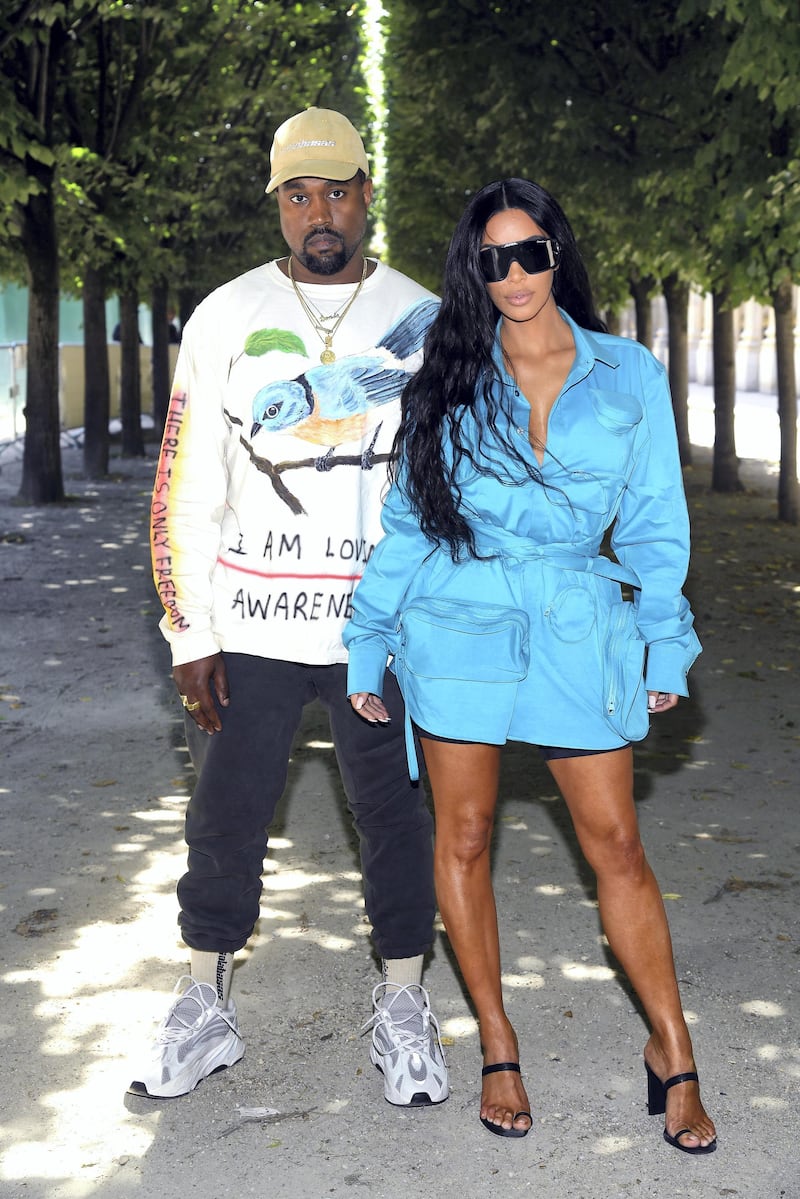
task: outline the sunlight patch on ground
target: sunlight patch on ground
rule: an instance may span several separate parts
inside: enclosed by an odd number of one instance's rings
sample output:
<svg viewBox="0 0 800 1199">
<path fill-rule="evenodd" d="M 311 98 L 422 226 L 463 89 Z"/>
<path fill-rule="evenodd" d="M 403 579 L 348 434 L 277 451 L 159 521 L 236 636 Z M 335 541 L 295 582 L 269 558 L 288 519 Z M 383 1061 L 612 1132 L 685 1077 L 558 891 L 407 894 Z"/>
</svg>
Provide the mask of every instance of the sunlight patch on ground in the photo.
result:
<svg viewBox="0 0 800 1199">
<path fill-rule="evenodd" d="M 580 963 L 566 963 L 561 968 L 563 976 L 573 981 L 610 981 L 616 978 L 615 972 L 607 966 L 591 965 Z"/>
<path fill-rule="evenodd" d="M 328 874 L 313 874 L 300 869 L 295 869 L 273 874 L 264 879 L 264 889 L 271 891 L 292 891 L 333 881 L 335 876 Z"/>
<path fill-rule="evenodd" d="M 477 1021 L 470 1017 L 464 1016 L 459 1017 L 453 1017 L 445 1020 L 440 1023 L 441 1030 L 443 1034 L 450 1038 L 457 1039 L 465 1039 L 475 1037 L 478 1033 L 478 1028 Z"/>
<path fill-rule="evenodd" d="M 162 809 L 135 811 L 130 814 L 130 819 L 138 820 L 147 823 L 173 823 L 178 827 L 182 827 L 183 814 Z M 171 796 L 162 798 L 161 802 L 167 802 L 171 803 L 186 802 L 186 797 Z M 113 812 L 104 814 L 114 816 Z"/>
<path fill-rule="evenodd" d="M 760 1000 L 753 1000 L 739 1005 L 741 1010 L 749 1014 L 755 1015 L 767 1018 L 778 1018 L 786 1015 L 785 1009 L 779 1004 L 772 1001 Z"/>
<path fill-rule="evenodd" d="M 185 870 L 186 854 L 185 846 L 181 843 L 178 847 L 148 852 L 148 860 L 136 874 L 129 881 L 130 893 L 138 897 L 143 897 L 148 905 L 155 900 L 159 892 L 166 891 L 164 901 L 170 903 L 174 923 L 176 908 L 174 894 L 174 887 L 177 880 Z M 172 812 L 158 814 L 154 812 L 143 815 L 174 820 L 175 816 Z M 175 839 L 181 838 L 182 824 L 175 823 Z M 168 830 L 161 828 L 162 835 Z"/>
<path fill-rule="evenodd" d="M 502 984 L 510 988 L 519 989 L 542 989 L 545 985 L 545 979 L 540 975 L 531 973 L 529 974 L 515 974 L 503 973 L 501 977 Z"/>
<path fill-rule="evenodd" d="M 46 1179 L 61 1183 L 60 1194 L 69 1194 L 72 1199 L 80 1199 L 96 1192 L 96 1186 L 92 1179 L 98 1177 L 98 1164 L 92 1157 L 107 1160 L 108 1145 L 101 1121 L 94 1123 L 94 1134 L 90 1141 L 84 1136 L 85 1116 L 76 1121 L 73 1113 L 75 1137 L 70 1141 L 42 1146 L 41 1141 L 21 1142 L 5 1151 L 2 1164 L 2 1179 L 23 1182 Z M 120 1145 L 120 1158 L 143 1156 L 154 1138 L 130 1121 L 124 1143 Z M 65 1176 L 75 1179 L 80 1174 L 83 1180 L 72 1182 L 68 1192 L 63 1189 Z"/>
<path fill-rule="evenodd" d="M 186 970 L 188 951 L 179 941 L 176 926 L 175 882 L 184 869 L 186 851 L 181 839 L 182 810 L 186 796 L 161 796 L 159 808 L 131 811 L 129 821 L 166 839 L 160 850 L 136 841 L 115 844 L 114 851 L 124 860 L 130 852 L 145 855 L 141 869 L 122 881 L 128 898 L 127 913 L 120 921 L 96 921 L 76 930 L 71 944 L 31 969 L 8 971 L 1 981 L 11 987 L 33 986 L 33 1000 L 27 1016 L 41 1026 L 40 1053 L 63 1063 L 52 1067 L 61 1087 L 39 1095 L 29 1115 L 7 1120 L 2 1131 L 5 1144 L 0 1176 L 5 1181 L 59 1180 L 59 1193 L 79 1199 L 96 1191 L 97 1180 L 116 1170 L 118 1161 L 146 1155 L 158 1128 L 158 1114 L 147 1120 L 126 1110 L 122 1097 L 133 1074 L 133 1062 L 148 1052 L 154 1030 L 169 1003 L 170 991 L 141 985 L 146 963 L 157 949 L 160 978 L 165 967 L 175 979 Z M 66 1059 L 70 1059 L 67 1075 L 75 1084 L 64 1089 Z M 126 875 L 135 861 L 119 861 Z"/>
<path fill-rule="evenodd" d="M 520 956 L 516 961 L 517 967 L 521 970 L 539 971 L 546 968 L 546 964 L 541 958 L 530 956 Z"/>
<path fill-rule="evenodd" d="M 283 928 L 274 930 L 274 937 L 286 940 L 300 939 L 315 944 L 324 949 L 336 952 L 344 952 L 354 947 L 355 942 L 348 939 L 317 931 L 308 927 L 296 927 L 294 928 Z"/>
<path fill-rule="evenodd" d="M 116 1158 L 144 1156 L 152 1142 L 156 1128 L 124 1110 L 123 1093 L 131 1077 L 128 1055 L 149 1045 L 155 1014 L 161 1015 L 165 1001 L 164 993 L 129 984 L 130 965 L 146 958 L 146 946 L 163 941 L 167 906 L 156 899 L 142 922 L 125 925 L 123 944 L 119 925 L 99 923 L 80 930 L 74 948 L 32 970 L 5 975 L 3 981 L 10 984 L 35 983 L 44 999 L 32 1009 L 31 1018 L 43 1022 L 41 1052 L 48 1056 L 74 1058 L 75 1086 L 41 1094 L 28 1117 L 8 1121 L 2 1132 L 6 1143 L 0 1178 L 17 1181 L 38 1179 L 73 1180 L 71 1192 L 76 1199 L 93 1189 L 92 1179 L 105 1174 Z M 174 899 L 169 906 L 174 921 Z"/>
<path fill-rule="evenodd" d="M 635 1142 L 631 1137 L 625 1137 L 607 1136 L 596 1141 L 592 1147 L 592 1151 L 599 1155 L 607 1156 L 621 1152 L 633 1147 Z"/>
<path fill-rule="evenodd" d="M 181 942 L 177 924 L 176 881 L 185 870 L 186 848 L 181 837 L 186 795 L 164 795 L 152 809 L 134 809 L 126 819 L 128 839 L 115 842 L 110 851 L 121 872 L 113 883 L 113 866 L 105 867 L 115 891 L 113 909 L 118 919 L 97 920 L 75 931 L 66 945 L 28 968 L 6 971 L 0 979 L 9 988 L 27 988 L 25 1014 L 9 1007 L 0 1038 L 15 1036 L 15 1017 L 35 1022 L 42 1059 L 52 1062 L 52 1088 L 38 1095 L 28 1111 L 5 1120 L 1 1133 L 4 1145 L 0 1185 L 40 1182 L 62 1196 L 83 1199 L 108 1182 L 125 1161 L 146 1156 L 159 1129 L 161 1113 L 128 1113 L 123 1096 L 172 997 L 170 989 L 149 985 L 149 971 L 157 971 L 156 984 L 168 976 L 170 984 L 187 972 L 189 952 Z M 356 869 L 333 873 L 299 867 L 283 870 L 272 860 L 278 872 L 265 879 L 266 893 L 282 897 L 320 887 L 331 912 L 359 905 L 361 876 Z M 359 947 L 370 929 L 359 921 L 348 936 L 335 935 L 320 923 L 309 928 L 299 902 L 288 908 L 264 907 L 261 916 L 270 921 L 267 936 L 301 940 L 337 955 Z M 272 838 L 273 850 L 293 850 L 291 838 Z M 49 888 L 37 888 L 37 899 L 49 898 Z M 474 1036 L 474 1021 L 463 1025 Z M 331 1110 L 347 1103 L 335 1100 Z"/>
</svg>

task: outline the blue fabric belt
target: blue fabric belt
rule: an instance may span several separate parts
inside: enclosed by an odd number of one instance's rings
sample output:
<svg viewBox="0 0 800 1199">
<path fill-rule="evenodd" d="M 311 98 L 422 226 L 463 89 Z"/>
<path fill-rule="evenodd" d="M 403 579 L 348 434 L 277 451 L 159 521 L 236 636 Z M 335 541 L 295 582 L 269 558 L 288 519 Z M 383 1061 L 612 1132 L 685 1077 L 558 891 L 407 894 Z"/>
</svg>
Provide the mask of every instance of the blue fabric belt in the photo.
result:
<svg viewBox="0 0 800 1199">
<path fill-rule="evenodd" d="M 548 566 L 594 574 L 639 588 L 641 584 L 635 573 L 629 568 L 614 562 L 603 555 L 593 555 L 583 554 L 569 547 L 547 546 L 528 539 L 510 536 L 507 530 L 499 529 L 494 533 L 490 526 L 483 525 L 476 533 L 476 550 L 482 556 L 487 554 L 509 560 L 533 561 L 539 560 Z"/>
</svg>

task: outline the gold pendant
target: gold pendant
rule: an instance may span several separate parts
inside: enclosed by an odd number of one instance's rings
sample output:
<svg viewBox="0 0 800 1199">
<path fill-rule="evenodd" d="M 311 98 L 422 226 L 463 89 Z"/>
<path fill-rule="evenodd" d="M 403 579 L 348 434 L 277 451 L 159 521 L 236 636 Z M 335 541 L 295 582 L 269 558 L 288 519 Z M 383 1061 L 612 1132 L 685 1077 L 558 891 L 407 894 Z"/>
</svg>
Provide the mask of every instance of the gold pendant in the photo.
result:
<svg viewBox="0 0 800 1199">
<path fill-rule="evenodd" d="M 335 362 L 336 356 L 333 350 L 327 346 L 320 354 L 320 362 L 325 365 L 329 365 Z"/>
</svg>

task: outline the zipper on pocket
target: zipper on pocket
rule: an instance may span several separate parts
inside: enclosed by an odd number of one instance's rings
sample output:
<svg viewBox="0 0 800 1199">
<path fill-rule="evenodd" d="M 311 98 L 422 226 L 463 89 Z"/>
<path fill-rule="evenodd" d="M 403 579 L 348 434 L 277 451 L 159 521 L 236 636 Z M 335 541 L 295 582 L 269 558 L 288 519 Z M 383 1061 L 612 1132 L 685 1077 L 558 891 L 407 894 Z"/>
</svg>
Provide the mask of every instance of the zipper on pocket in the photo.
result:
<svg viewBox="0 0 800 1199">
<path fill-rule="evenodd" d="M 627 621 L 628 614 L 625 608 L 615 607 L 612 626 L 606 647 L 606 652 L 608 656 L 608 669 L 611 676 L 609 690 L 606 701 L 606 710 L 608 715 L 615 715 L 617 708 L 618 673 L 619 669 L 618 656 L 618 646 L 620 631 Z"/>
</svg>

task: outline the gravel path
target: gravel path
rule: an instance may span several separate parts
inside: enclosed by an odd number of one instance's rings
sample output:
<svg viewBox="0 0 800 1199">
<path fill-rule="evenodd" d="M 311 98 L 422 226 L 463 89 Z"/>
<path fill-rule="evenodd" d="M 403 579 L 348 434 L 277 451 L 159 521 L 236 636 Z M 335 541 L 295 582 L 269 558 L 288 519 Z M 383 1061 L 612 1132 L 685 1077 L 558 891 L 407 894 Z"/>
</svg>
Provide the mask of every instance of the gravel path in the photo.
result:
<svg viewBox="0 0 800 1199">
<path fill-rule="evenodd" d="M 660 1121 L 646 1116 L 641 1014 L 602 945 L 592 887 L 553 787 L 533 750 L 508 748 L 494 861 L 508 1003 L 516 1027 L 536 1124 L 530 1137 L 517 1142 L 490 1137 L 477 1122 L 480 1061 L 476 1030 L 442 933 L 425 976 L 447 1040 L 453 1096 L 439 1109 L 401 1110 L 388 1106 L 359 1031 L 377 975 L 362 909 L 357 859 L 323 715 L 312 706 L 297 741 L 289 786 L 273 835 L 259 930 L 239 963 L 234 988 L 247 1049 L 243 1061 L 181 1100 L 158 1102 L 125 1095 L 132 1068 L 188 959 L 177 935 L 174 884 L 183 867 L 182 813 L 192 780 L 149 573 L 145 509 L 155 460 L 112 462 L 113 477 L 98 485 L 81 478 L 79 451 L 64 449 L 68 504 L 41 510 L 18 504 L 19 463 L 0 458 L 0 736 L 0 940 L 4 1085 L 0 1099 L 0 1193 L 10 1199 L 239 1197 L 413 1199 L 535 1195 L 540 1199 L 654 1199 L 799 1196 L 800 936 L 798 929 L 800 730 L 798 694 L 800 575 L 797 530 L 776 523 L 774 468 L 753 459 L 742 464 L 746 493 L 710 495 L 708 450 L 686 474 L 696 543 L 689 589 L 705 650 L 693 673 L 693 699 L 662 720 L 636 754 L 639 808 L 645 843 L 665 895 L 708 1106 L 718 1121 L 720 1150 L 708 1159 L 677 1154 L 660 1140 Z"/>
</svg>

